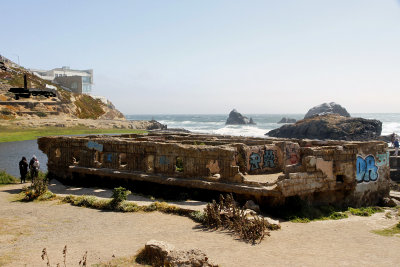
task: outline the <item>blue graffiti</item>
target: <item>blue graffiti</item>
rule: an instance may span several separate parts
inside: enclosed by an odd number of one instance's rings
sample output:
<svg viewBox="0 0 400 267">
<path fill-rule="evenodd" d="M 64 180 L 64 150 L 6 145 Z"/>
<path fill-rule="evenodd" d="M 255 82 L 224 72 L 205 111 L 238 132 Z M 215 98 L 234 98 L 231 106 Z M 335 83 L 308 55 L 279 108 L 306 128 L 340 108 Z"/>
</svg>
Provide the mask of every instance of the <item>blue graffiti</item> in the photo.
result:
<svg viewBox="0 0 400 267">
<path fill-rule="evenodd" d="M 250 157 L 249 163 L 250 161 L 250 170 L 260 169 L 258 168 L 260 168 L 261 158 L 259 154 L 253 152 L 250 156 L 249 159 Z"/>
<path fill-rule="evenodd" d="M 375 163 L 375 159 L 371 154 L 364 159 L 363 158 L 359 156 L 357 157 L 356 168 L 356 179 L 358 183 L 365 182 L 376 181 L 378 178 L 378 168 Z"/>
<path fill-rule="evenodd" d="M 167 160 L 166 156 L 160 156 L 159 160 L 159 164 L 163 165 L 167 165 L 168 164 L 168 160 Z"/>
<path fill-rule="evenodd" d="M 107 154 L 106 155 L 106 161 L 108 162 L 112 162 L 112 155 L 113 154 L 109 153 Z"/>
<path fill-rule="evenodd" d="M 266 150 L 264 154 L 264 161 L 263 168 L 269 168 L 267 167 L 274 168 L 275 166 L 275 155 L 273 150 Z"/>
<path fill-rule="evenodd" d="M 88 141 L 87 146 L 89 149 L 93 149 L 97 150 L 101 152 L 103 151 L 103 144 L 100 144 L 94 141 Z"/>
</svg>

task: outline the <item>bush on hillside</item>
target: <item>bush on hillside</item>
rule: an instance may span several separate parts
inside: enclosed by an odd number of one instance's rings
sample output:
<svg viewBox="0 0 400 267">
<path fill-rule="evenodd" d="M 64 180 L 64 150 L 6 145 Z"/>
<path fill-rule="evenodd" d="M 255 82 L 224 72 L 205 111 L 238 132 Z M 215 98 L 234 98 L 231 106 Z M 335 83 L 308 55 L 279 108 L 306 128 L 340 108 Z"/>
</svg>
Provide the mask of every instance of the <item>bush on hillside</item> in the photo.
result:
<svg viewBox="0 0 400 267">
<path fill-rule="evenodd" d="M 0 170 L 0 184 L 8 184 L 17 183 L 18 181 L 19 180 L 15 177 L 9 174 L 4 170 Z"/>
</svg>

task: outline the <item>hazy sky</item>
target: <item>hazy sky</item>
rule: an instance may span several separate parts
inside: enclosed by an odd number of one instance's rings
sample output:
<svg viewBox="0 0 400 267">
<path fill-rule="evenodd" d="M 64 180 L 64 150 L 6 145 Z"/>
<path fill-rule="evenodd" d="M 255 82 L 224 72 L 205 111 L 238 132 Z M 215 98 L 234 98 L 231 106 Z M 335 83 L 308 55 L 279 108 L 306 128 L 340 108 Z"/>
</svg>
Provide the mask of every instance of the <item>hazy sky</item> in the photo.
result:
<svg viewBox="0 0 400 267">
<path fill-rule="evenodd" d="M 18 54 L 21 65 L 30 68 L 50 69 L 63 66 L 69 66 L 74 69 L 94 68 L 94 94 L 107 96 L 124 114 L 227 113 L 233 108 L 243 113 L 304 113 L 310 108 L 321 103 L 334 101 L 343 105 L 350 113 L 363 112 L 400 112 L 400 1 L 392 0 L 247 0 L 238 1 L 200 0 L 84 1 L 37 1 L 0 0 L 1 22 L 0 53 L 16 62 Z"/>
</svg>

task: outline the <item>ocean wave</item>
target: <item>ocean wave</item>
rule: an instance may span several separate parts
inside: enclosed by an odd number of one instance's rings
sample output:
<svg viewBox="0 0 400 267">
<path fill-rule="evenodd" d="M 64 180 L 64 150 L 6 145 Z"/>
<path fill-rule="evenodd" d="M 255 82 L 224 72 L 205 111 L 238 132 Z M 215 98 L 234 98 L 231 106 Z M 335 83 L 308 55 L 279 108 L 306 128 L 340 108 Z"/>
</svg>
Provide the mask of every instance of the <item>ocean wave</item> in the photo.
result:
<svg viewBox="0 0 400 267">
<path fill-rule="evenodd" d="M 383 123 L 382 128 L 382 135 L 388 135 L 394 133 L 400 134 L 400 123 L 394 122 L 386 122 L 388 123 Z"/>
</svg>

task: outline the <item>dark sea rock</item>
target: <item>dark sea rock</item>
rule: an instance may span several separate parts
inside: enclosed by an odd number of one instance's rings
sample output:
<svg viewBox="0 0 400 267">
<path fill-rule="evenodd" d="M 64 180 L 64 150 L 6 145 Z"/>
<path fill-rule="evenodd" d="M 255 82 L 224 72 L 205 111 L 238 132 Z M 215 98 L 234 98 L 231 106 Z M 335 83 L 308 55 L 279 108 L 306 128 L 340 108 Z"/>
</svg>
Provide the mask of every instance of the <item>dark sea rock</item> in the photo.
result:
<svg viewBox="0 0 400 267">
<path fill-rule="evenodd" d="M 327 139 L 336 140 L 365 140 L 378 139 L 382 130 L 382 123 L 378 120 L 373 120 L 361 118 L 350 118 L 334 114 L 330 114 L 326 115 L 318 116 L 298 121 L 294 124 L 290 124 L 284 125 L 277 129 L 269 131 L 266 135 L 273 137 L 306 139 L 316 139 L 323 140 Z"/>
<path fill-rule="evenodd" d="M 338 104 L 334 102 L 330 102 L 332 103 L 324 103 L 320 105 L 314 107 L 309 110 L 306 114 L 304 118 L 306 119 L 314 116 L 318 116 L 330 114 L 337 114 L 346 117 L 350 117 L 350 115 L 345 108 Z"/>
<path fill-rule="evenodd" d="M 233 109 L 230 113 L 228 118 L 226 122 L 226 125 L 243 125 L 252 124 L 256 124 L 251 117 L 250 119 L 236 111 L 236 109 Z"/>
<path fill-rule="evenodd" d="M 298 120 L 291 118 L 284 117 L 278 122 L 276 123 L 294 123 Z"/>
<path fill-rule="evenodd" d="M 152 124 L 148 126 L 147 129 L 148 130 L 165 130 L 167 129 L 167 125 L 162 124 L 159 122 L 155 120 L 151 120 L 150 123 Z"/>
</svg>

